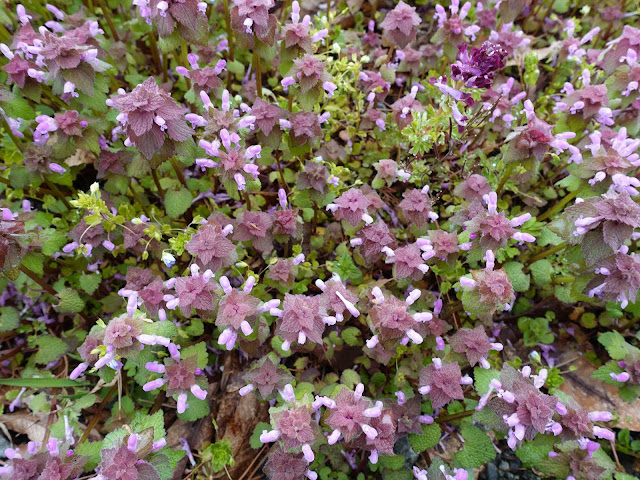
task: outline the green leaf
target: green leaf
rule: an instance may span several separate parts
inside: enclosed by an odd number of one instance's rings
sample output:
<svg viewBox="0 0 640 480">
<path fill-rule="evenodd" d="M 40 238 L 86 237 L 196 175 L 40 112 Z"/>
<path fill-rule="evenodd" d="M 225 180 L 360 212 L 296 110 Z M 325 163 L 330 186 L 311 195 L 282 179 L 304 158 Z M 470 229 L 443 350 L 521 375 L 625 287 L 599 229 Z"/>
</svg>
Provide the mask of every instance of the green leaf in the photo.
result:
<svg viewBox="0 0 640 480">
<path fill-rule="evenodd" d="M 131 428 L 134 433 L 139 433 L 151 427 L 154 429 L 154 442 L 166 436 L 164 425 L 164 417 L 161 409 L 154 414 L 150 415 L 140 412 L 135 416 L 130 425 Z"/>
<path fill-rule="evenodd" d="M 187 211 L 187 209 L 191 206 L 193 198 L 189 190 L 183 188 L 178 191 L 173 190 L 166 192 L 165 199 L 165 209 L 168 216 L 174 219 L 178 218 Z"/>
<path fill-rule="evenodd" d="M 358 338 L 361 332 L 357 327 L 349 327 L 342 331 L 341 336 L 347 345 L 351 346 L 355 346 L 361 343 L 359 338 Z"/>
<path fill-rule="evenodd" d="M 17 329 L 20 323 L 19 314 L 17 310 L 12 307 L 6 306 L 4 307 L 0 307 L 0 332 L 5 332 Z"/>
<path fill-rule="evenodd" d="M 233 467 L 235 464 L 231 447 L 231 441 L 228 439 L 222 439 L 206 448 L 203 454 L 203 462 L 209 462 L 214 472 L 222 471 L 228 465 Z"/>
<path fill-rule="evenodd" d="M 475 387 L 477 392 L 481 395 L 486 394 L 489 389 L 490 382 L 494 379 L 499 379 L 500 375 L 499 371 L 488 369 L 484 369 L 479 367 L 475 367 L 474 370 Z"/>
<path fill-rule="evenodd" d="M 43 254 L 38 252 L 30 252 L 22 258 L 22 264 L 28 269 L 40 276 L 42 276 L 44 272 L 44 264 L 45 258 Z"/>
<path fill-rule="evenodd" d="M 67 350 L 67 344 L 59 338 L 52 336 L 41 336 L 37 338 L 36 343 L 38 347 L 38 351 L 35 355 L 34 359 L 37 364 L 46 364 L 60 358 Z"/>
<path fill-rule="evenodd" d="M 98 287 L 102 279 L 101 273 L 96 273 L 88 275 L 84 273 L 79 277 L 79 282 L 80 288 L 86 292 L 87 294 L 92 295 Z"/>
<path fill-rule="evenodd" d="M 517 292 L 524 292 L 528 290 L 530 285 L 530 280 L 529 275 L 523 272 L 523 264 L 518 262 L 508 262 L 502 266 L 507 273 L 514 289 Z"/>
<path fill-rule="evenodd" d="M 48 256 L 52 256 L 60 250 L 68 241 L 66 235 L 62 232 L 58 230 L 51 228 L 47 228 L 39 233 L 39 238 L 42 243 L 41 249 L 43 254 Z"/>
<path fill-rule="evenodd" d="M 170 321 L 159 321 L 157 322 L 149 323 L 145 322 L 143 326 L 143 333 L 150 335 L 155 335 L 169 338 L 173 338 L 178 335 L 178 330 L 174 323 Z M 184 356 L 184 351 L 180 354 Z M 193 354 L 194 353 L 190 353 L 189 356 Z"/>
<path fill-rule="evenodd" d="M 74 290 L 70 288 L 65 288 L 57 295 L 60 300 L 59 304 L 55 308 L 56 310 L 63 313 L 77 313 L 83 310 L 85 306 L 85 302 L 81 299 L 78 293 Z"/>
<path fill-rule="evenodd" d="M 184 327 L 184 331 L 190 336 L 197 337 L 201 336 L 204 332 L 204 324 L 200 319 L 192 318 L 190 321 L 190 325 Z"/>
<path fill-rule="evenodd" d="M 437 445 L 441 437 L 441 430 L 438 424 L 433 423 L 428 425 L 422 425 L 423 434 L 408 434 L 408 440 L 411 446 L 416 453 L 420 453 Z"/>
<path fill-rule="evenodd" d="M 200 342 L 196 344 L 185 348 L 181 350 L 181 358 L 185 359 L 190 357 L 194 355 L 197 355 L 198 368 L 203 369 L 207 366 L 208 360 L 208 355 L 205 342 Z"/>
<path fill-rule="evenodd" d="M 389 455 L 383 454 L 385 455 L 380 455 L 379 460 L 380 466 L 393 470 L 398 470 L 404 467 L 405 457 L 400 455 Z"/>
<path fill-rule="evenodd" d="M 259 422 L 254 429 L 253 433 L 250 438 L 249 443 L 252 449 L 259 449 L 263 447 L 263 443 L 259 440 L 263 430 L 271 431 L 272 427 L 270 424 L 263 422 Z"/>
<path fill-rule="evenodd" d="M 530 269 L 533 279 L 534 283 L 538 286 L 542 286 L 551 283 L 552 277 L 554 275 L 554 271 L 553 266 L 549 260 L 545 259 L 542 259 L 537 261 L 530 265 Z"/>
<path fill-rule="evenodd" d="M 548 458 L 549 452 L 553 449 L 554 441 L 553 436 L 547 435 L 537 435 L 533 441 L 525 442 L 515 452 L 518 458 L 522 461 L 525 466 L 530 467 L 534 466 Z"/>
<path fill-rule="evenodd" d="M 599 336 L 598 341 L 605 347 L 611 358 L 617 360 L 621 360 L 631 353 L 631 348 L 620 333 L 616 331 L 609 331 Z"/>
<path fill-rule="evenodd" d="M 53 388 L 76 387 L 86 386 L 89 383 L 69 379 L 55 378 L 14 378 L 10 379 L 0 379 L 0 385 L 40 389 L 41 388 Z"/>
<path fill-rule="evenodd" d="M 342 372 L 341 379 L 341 383 L 349 388 L 353 389 L 360 381 L 360 375 L 352 369 L 346 369 Z"/>
<path fill-rule="evenodd" d="M 101 451 L 103 443 L 102 440 L 98 442 L 85 442 L 80 444 L 74 445 L 74 451 L 77 455 L 90 457 L 85 467 L 86 472 L 87 471 L 95 469 L 101 460 Z"/>
<path fill-rule="evenodd" d="M 191 394 L 191 392 L 188 392 L 187 397 L 187 402 L 189 406 L 184 413 L 178 414 L 178 418 L 182 420 L 187 422 L 191 422 L 197 420 L 206 416 L 210 413 L 210 409 L 209 404 L 207 400 L 201 400 Z"/>
<path fill-rule="evenodd" d="M 363 281 L 363 275 L 359 268 L 355 264 L 351 256 L 345 253 L 344 255 L 340 256 L 337 261 L 332 264 L 331 271 L 333 273 L 337 273 L 343 281 L 346 280 L 350 280 L 355 286 Z"/>
<path fill-rule="evenodd" d="M 478 468 L 494 458 L 496 454 L 493 444 L 489 436 L 477 427 L 470 425 L 463 425 L 460 432 L 465 440 L 464 448 L 454 456 L 465 469 L 474 468 Z"/>
</svg>

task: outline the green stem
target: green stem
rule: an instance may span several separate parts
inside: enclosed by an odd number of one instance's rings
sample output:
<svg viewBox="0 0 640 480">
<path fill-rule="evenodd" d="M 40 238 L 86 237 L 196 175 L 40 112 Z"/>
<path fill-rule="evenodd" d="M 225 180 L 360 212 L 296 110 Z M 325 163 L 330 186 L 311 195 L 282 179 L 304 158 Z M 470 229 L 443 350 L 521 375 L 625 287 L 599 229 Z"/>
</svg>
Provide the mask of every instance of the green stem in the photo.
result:
<svg viewBox="0 0 640 480">
<path fill-rule="evenodd" d="M 552 284 L 558 284 L 571 283 L 575 282 L 575 277 L 571 276 L 557 276 L 559 277 L 554 277 L 552 281 Z"/>
<path fill-rule="evenodd" d="M 188 47 L 184 38 L 181 38 L 181 61 L 183 65 L 185 68 L 189 66 L 188 56 L 189 50 L 188 52 Z M 185 77 L 187 88 L 190 89 L 191 87 L 191 83 L 190 79 Z"/>
<path fill-rule="evenodd" d="M 231 27 L 231 23 L 229 5 L 229 0 L 224 0 L 223 3 L 224 13 L 226 26 L 227 36 L 229 51 L 229 60 L 234 62 L 234 41 L 233 32 Z"/>
<path fill-rule="evenodd" d="M 469 411 L 460 412 L 453 414 L 444 416 L 440 416 L 434 420 L 436 423 L 440 424 L 467 417 L 472 415 L 477 411 L 473 410 L 467 410 Z"/>
<path fill-rule="evenodd" d="M 576 191 L 571 192 L 565 196 L 562 200 L 553 206 L 553 207 L 546 211 L 537 218 L 537 221 L 542 221 L 548 218 L 563 208 L 572 200 L 577 196 L 579 190 L 574 190 Z"/>
<path fill-rule="evenodd" d="M 113 22 L 110 15 L 107 7 L 103 0 L 97 0 L 97 4 L 101 9 L 106 20 L 110 31 L 114 40 L 118 42 L 120 39 L 116 30 Z"/>
<path fill-rule="evenodd" d="M 256 91 L 258 98 L 263 98 L 262 87 L 262 82 L 261 61 L 260 56 L 258 52 L 254 50 L 253 59 L 254 67 L 256 75 Z"/>
<path fill-rule="evenodd" d="M 164 201 L 165 193 L 160 183 L 155 169 L 151 169 L 152 175 L 152 177 L 156 186 L 158 193 Z"/>
<path fill-rule="evenodd" d="M 63 195 L 56 185 L 47 178 L 43 177 L 45 182 L 49 188 L 53 191 L 56 197 L 63 202 L 68 211 L 72 211 L 73 209 L 71 205 L 69 203 L 65 195 Z"/>
<path fill-rule="evenodd" d="M 24 147 L 22 143 L 13 133 L 4 116 L 0 116 L 1 120 L 1 125 L 18 149 L 23 153 L 25 152 Z"/>
<path fill-rule="evenodd" d="M 183 170 L 174 158 L 170 158 L 170 162 L 181 184 L 186 188 L 187 188 L 187 183 L 183 173 Z"/>
<path fill-rule="evenodd" d="M 530 258 L 525 264 L 529 265 L 539 260 L 558 252 L 562 250 L 566 247 L 566 243 L 563 242 L 546 250 Z"/>
<path fill-rule="evenodd" d="M 515 167 L 515 163 L 510 163 L 507 167 L 500 181 L 496 190 L 496 194 L 499 194 L 511 175 Z"/>
<path fill-rule="evenodd" d="M 57 295 L 56 291 L 49 285 L 44 282 L 44 280 L 39 277 L 32 271 L 23 265 L 18 268 L 26 275 L 36 283 L 44 290 L 48 293 L 52 295 Z"/>
<path fill-rule="evenodd" d="M 155 29 L 149 33 L 149 37 L 150 47 L 155 68 L 158 75 L 162 70 L 162 61 L 159 54 L 159 49 L 155 37 Z"/>
</svg>

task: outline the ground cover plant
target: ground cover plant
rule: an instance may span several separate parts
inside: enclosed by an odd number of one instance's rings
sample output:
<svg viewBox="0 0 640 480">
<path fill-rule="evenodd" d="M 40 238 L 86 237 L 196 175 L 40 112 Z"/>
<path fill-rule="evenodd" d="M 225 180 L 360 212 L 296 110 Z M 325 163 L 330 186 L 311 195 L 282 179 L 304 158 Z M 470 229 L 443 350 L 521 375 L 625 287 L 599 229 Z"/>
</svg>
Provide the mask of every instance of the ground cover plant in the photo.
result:
<svg viewBox="0 0 640 480">
<path fill-rule="evenodd" d="M 489 476 L 496 457 L 517 460 L 521 474 L 572 480 L 628 480 L 640 472 L 640 301 L 640 178 L 640 6 L 634 1 L 510 0 L 467 2 L 215 0 L 36 0 L 0 6 L 0 408 L 0 478 L 16 480 L 322 479 L 457 480 Z"/>
</svg>

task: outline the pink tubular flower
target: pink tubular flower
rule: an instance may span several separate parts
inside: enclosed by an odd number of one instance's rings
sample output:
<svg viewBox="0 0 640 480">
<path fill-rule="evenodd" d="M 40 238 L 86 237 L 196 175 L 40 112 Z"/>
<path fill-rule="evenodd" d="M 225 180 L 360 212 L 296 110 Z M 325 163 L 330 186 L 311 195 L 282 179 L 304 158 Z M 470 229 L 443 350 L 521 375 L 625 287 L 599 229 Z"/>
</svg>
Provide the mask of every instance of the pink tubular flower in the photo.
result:
<svg viewBox="0 0 640 480">
<path fill-rule="evenodd" d="M 419 382 L 421 386 L 418 391 L 424 395 L 429 395 L 433 408 L 438 408 L 442 407 L 453 400 L 460 400 L 464 399 L 461 384 L 463 380 L 460 368 L 457 362 L 449 363 L 443 365 L 440 359 L 436 357 L 431 364 L 423 368 L 420 373 Z"/>
<path fill-rule="evenodd" d="M 222 276 L 219 281 L 221 287 L 225 294 L 221 299 L 219 305 L 215 324 L 219 327 L 227 327 L 221 334 L 217 343 L 226 345 L 227 350 L 233 349 L 239 331 L 247 337 L 252 334 L 259 310 L 260 300 L 250 295 L 252 289 L 255 283 L 255 277 L 249 277 L 246 283 L 245 287 L 242 291 L 232 288 L 227 277 Z"/>
<path fill-rule="evenodd" d="M 282 306 L 282 310 L 272 309 L 271 313 L 279 317 L 276 322 L 276 330 L 275 334 L 281 337 L 284 341 L 282 348 L 286 351 L 289 350 L 291 344 L 296 341 L 301 345 L 306 343 L 307 339 L 315 343 L 322 344 L 322 334 L 325 328 L 325 324 L 323 320 L 327 315 L 325 306 L 321 296 L 292 295 L 287 293 Z"/>
<path fill-rule="evenodd" d="M 375 334 L 367 343 L 368 348 L 374 348 L 377 343 L 391 341 L 401 339 L 417 344 L 423 343 L 423 338 L 416 330 L 421 322 L 429 321 L 433 316 L 428 312 L 411 314 L 408 307 L 415 302 L 420 295 L 420 290 L 413 290 L 404 302 L 400 301 L 396 297 L 392 296 L 385 298 L 379 287 L 374 287 L 371 292 L 374 298 L 374 306 L 369 313 L 371 320 L 371 324 Z"/>
<path fill-rule="evenodd" d="M 472 278 L 464 277 L 460 278 L 460 285 L 465 288 L 472 290 L 473 294 L 477 296 L 478 307 L 493 312 L 499 309 L 505 309 L 510 310 L 515 298 L 515 294 L 509 277 L 504 269 L 494 270 L 495 262 L 495 258 L 492 251 L 488 250 L 485 255 L 486 262 L 486 266 L 485 270 L 475 270 L 471 272 Z"/>
<path fill-rule="evenodd" d="M 328 443 L 331 445 L 335 444 L 342 436 L 347 443 L 351 441 L 364 433 L 369 438 L 374 439 L 377 435 L 377 431 L 369 425 L 371 419 L 365 415 L 365 411 L 372 407 L 372 401 L 362 395 L 365 386 L 359 383 L 354 392 L 344 387 L 334 399 L 335 404 L 331 407 L 331 412 L 325 422 L 333 431 L 328 438 Z"/>
<path fill-rule="evenodd" d="M 154 78 L 150 77 L 128 94 L 123 91 L 109 100 L 109 104 L 121 112 L 117 118 L 125 130 L 129 140 L 148 160 L 168 141 L 173 148 L 173 142 L 182 142 L 191 138 L 192 133 L 184 118 L 184 109 L 177 104 L 169 95 L 157 85 Z"/>
<path fill-rule="evenodd" d="M 334 212 L 335 219 L 344 219 L 352 225 L 356 227 L 362 220 L 367 224 L 373 223 L 373 219 L 368 212 L 373 210 L 372 202 L 360 190 L 352 188 L 339 197 L 332 203 L 327 206 L 327 210 Z"/>
<path fill-rule="evenodd" d="M 497 193 L 491 192 L 482 196 L 487 209 L 477 210 L 472 218 L 464 223 L 471 235 L 472 241 L 474 245 L 478 245 L 484 251 L 497 249 L 506 246 L 509 239 L 515 240 L 519 242 L 535 242 L 535 237 L 530 234 L 521 232 L 515 228 L 522 225 L 530 219 L 531 215 L 527 213 L 509 220 L 503 212 L 497 212 Z"/>
<path fill-rule="evenodd" d="M 420 25 L 421 21 L 420 17 L 416 12 L 416 8 L 408 5 L 402 0 L 395 6 L 395 8 L 387 13 L 384 20 L 379 24 L 383 31 L 383 35 L 386 40 L 397 48 L 404 48 L 416 38 L 416 27 Z"/>
<path fill-rule="evenodd" d="M 180 414 L 184 412 L 188 406 L 187 399 L 187 393 L 190 392 L 196 397 L 202 400 L 206 399 L 206 380 L 197 378 L 203 373 L 198 367 L 197 355 L 182 360 L 178 347 L 173 344 L 169 344 L 169 351 L 171 356 L 165 359 L 164 365 L 153 362 L 149 362 L 144 366 L 150 372 L 163 374 L 163 376 L 154 380 L 148 382 L 143 386 L 143 390 L 150 391 L 157 389 L 166 384 L 167 395 L 176 397 L 178 406 L 177 410 Z"/>
</svg>

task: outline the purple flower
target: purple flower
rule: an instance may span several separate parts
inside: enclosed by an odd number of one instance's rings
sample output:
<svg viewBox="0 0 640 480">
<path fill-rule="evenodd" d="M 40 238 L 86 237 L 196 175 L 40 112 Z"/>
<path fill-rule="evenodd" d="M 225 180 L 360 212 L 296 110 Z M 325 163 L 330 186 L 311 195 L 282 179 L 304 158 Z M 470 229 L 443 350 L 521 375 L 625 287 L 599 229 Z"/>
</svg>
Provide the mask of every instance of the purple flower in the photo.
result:
<svg viewBox="0 0 640 480">
<path fill-rule="evenodd" d="M 278 359 L 273 359 L 268 355 L 257 362 L 250 371 L 244 374 L 243 379 L 249 384 L 239 391 L 241 395 L 245 395 L 256 388 L 263 399 L 267 399 L 272 396 L 273 390 L 281 390 L 294 379 L 286 368 L 278 364 Z"/>
<path fill-rule="evenodd" d="M 269 10 L 275 6 L 274 0 L 233 0 L 234 5 L 231 10 L 231 20 L 232 26 L 250 46 L 253 46 L 253 33 L 260 40 L 271 46 L 274 42 L 277 23 L 276 16 L 269 14 Z"/>
<path fill-rule="evenodd" d="M 307 188 L 311 188 L 321 194 L 326 193 L 329 174 L 327 169 L 323 164 L 309 160 L 305 163 L 304 170 L 298 174 L 297 187 L 302 190 Z"/>
<path fill-rule="evenodd" d="M 268 252 L 272 250 L 273 246 L 273 238 L 271 233 L 273 222 L 273 217 L 267 213 L 250 211 L 243 211 L 240 216 L 234 232 L 234 240 L 239 241 L 250 241 L 252 247 L 261 252 Z"/>
<path fill-rule="evenodd" d="M 369 423 L 370 419 L 365 415 L 365 411 L 372 406 L 371 400 L 362 396 L 364 387 L 361 383 L 354 392 L 345 387 L 341 389 L 339 394 L 334 399 L 335 404 L 325 422 L 333 431 L 329 438 L 329 444 L 334 444 L 339 440 L 340 436 L 344 437 L 345 442 L 349 442 L 360 435 L 366 430 L 369 431 L 369 435 L 376 437 L 370 431 Z"/>
<path fill-rule="evenodd" d="M 393 117 L 394 120 L 398 126 L 399 130 L 402 130 L 413 122 L 413 112 L 424 112 L 424 109 L 422 105 L 416 98 L 417 92 L 417 88 L 413 86 L 411 93 L 394 102 L 391 106 L 392 111 L 394 112 Z"/>
<path fill-rule="evenodd" d="M 320 117 L 318 114 L 311 112 L 299 112 L 290 115 L 290 123 L 293 135 L 291 139 L 297 147 L 322 135 L 322 131 L 320 121 Z"/>
<path fill-rule="evenodd" d="M 110 105 L 121 112 L 118 119 L 128 135 L 128 139 L 148 160 L 165 145 L 165 133 L 169 139 L 168 147 L 173 148 L 172 141 L 181 142 L 188 140 L 193 135 L 184 118 L 184 109 L 177 104 L 165 91 L 158 87 L 154 78 L 152 76 L 129 93 L 120 92 L 109 101 Z"/>
<path fill-rule="evenodd" d="M 366 226 L 358 233 L 359 237 L 352 238 L 351 245 L 356 246 L 358 251 L 363 257 L 367 263 L 375 263 L 382 258 L 382 251 L 386 246 L 392 250 L 396 249 L 396 242 L 395 237 L 390 231 L 387 225 L 382 221 Z"/>
<path fill-rule="evenodd" d="M 421 386 L 419 390 L 421 394 L 429 394 L 433 408 L 438 408 L 442 407 L 453 400 L 461 400 L 464 398 L 461 385 L 462 375 L 459 366 L 457 362 L 450 363 L 443 365 L 439 358 L 434 358 L 434 363 L 425 367 L 420 371 L 419 382 Z"/>
<path fill-rule="evenodd" d="M 403 192 L 403 199 L 398 205 L 401 215 L 408 223 L 413 224 L 420 228 L 429 221 L 433 222 L 438 219 L 438 215 L 433 211 L 428 193 L 428 187 L 421 189 L 410 189 Z"/>
<path fill-rule="evenodd" d="M 410 277 L 415 280 L 421 279 L 427 272 L 429 268 L 424 261 L 421 248 L 417 243 L 413 243 L 391 251 L 387 246 L 382 250 L 387 254 L 386 263 L 392 263 L 394 266 L 394 278 L 399 280 L 405 278 Z"/>
<path fill-rule="evenodd" d="M 192 275 L 185 277 L 181 277 L 176 280 L 175 287 L 177 298 L 167 298 L 167 308 L 172 309 L 179 306 L 182 314 L 189 319 L 192 307 L 197 310 L 206 311 L 214 311 L 218 300 L 217 286 L 212 279 L 213 275 L 211 271 L 207 270 L 204 274 L 200 275 L 197 266 L 192 265 L 191 270 Z"/>
<path fill-rule="evenodd" d="M 301 406 L 291 410 L 287 409 L 273 414 L 272 417 L 276 430 L 280 433 L 279 439 L 283 442 L 283 449 L 288 450 L 296 448 L 300 448 L 304 445 L 310 445 L 315 442 L 317 425 L 312 420 L 309 407 L 305 406 Z"/>
<path fill-rule="evenodd" d="M 251 113 L 255 118 L 255 124 L 262 133 L 266 136 L 270 135 L 275 125 L 282 119 L 286 118 L 286 112 L 280 107 L 257 97 L 251 109 Z"/>
<path fill-rule="evenodd" d="M 491 367 L 487 361 L 490 350 L 502 350 L 502 344 L 491 343 L 482 326 L 479 326 L 474 329 L 459 329 L 450 339 L 450 345 L 455 352 L 464 354 L 472 367 L 479 363 L 485 368 Z"/>
<path fill-rule="evenodd" d="M 191 240 L 185 245 L 186 250 L 192 255 L 196 255 L 199 263 L 206 269 L 210 269 L 215 272 L 231 265 L 237 260 L 237 255 L 234 244 L 226 237 L 221 228 L 211 224 L 205 224 L 199 228 L 198 232 L 192 236 Z"/>
<path fill-rule="evenodd" d="M 220 301 L 216 321 L 217 327 L 228 327 L 220 336 L 217 343 L 226 344 L 228 351 L 233 348 L 238 332 L 240 331 L 247 336 L 252 334 L 258 313 L 264 310 L 259 310 L 260 300 L 250 295 L 252 289 L 255 282 L 253 277 L 248 278 L 245 288 L 241 291 L 231 288 L 228 278 L 224 276 L 220 278 L 220 284 L 225 294 Z M 274 301 L 273 307 L 279 306 L 279 300 L 268 302 L 271 305 Z"/>
<path fill-rule="evenodd" d="M 296 341 L 301 345 L 306 343 L 307 339 L 315 343 L 322 344 L 322 334 L 325 328 L 325 324 L 323 320 L 326 315 L 326 309 L 321 296 L 292 295 L 287 293 L 285 296 L 281 311 L 274 313 L 278 313 L 277 325 L 275 334 L 281 337 L 284 341 L 282 348 L 288 350 L 291 344 Z"/>
<path fill-rule="evenodd" d="M 333 312 L 337 321 L 342 322 L 345 317 L 345 312 L 358 318 L 361 314 L 355 306 L 358 301 L 358 296 L 354 293 L 346 289 L 339 276 L 334 275 L 334 277 L 326 283 L 320 280 L 316 280 L 316 284 L 323 292 L 321 296 L 324 304 L 328 312 Z"/>
<path fill-rule="evenodd" d="M 458 60 L 451 66 L 452 74 L 452 78 L 457 81 L 463 81 L 467 87 L 474 88 L 487 88 L 491 86 L 495 77 L 496 72 L 504 67 L 504 62 L 507 52 L 502 48 L 489 42 L 484 42 L 480 48 L 472 47 L 469 53 L 467 43 L 458 45 Z"/>
<path fill-rule="evenodd" d="M 404 48 L 416 38 L 416 28 L 421 22 L 421 18 L 416 12 L 416 8 L 408 5 L 402 0 L 395 6 L 395 8 L 387 13 L 384 19 L 379 25 L 383 30 L 384 37 L 390 43 L 399 48 Z"/>
<path fill-rule="evenodd" d="M 305 477 L 309 472 L 308 467 L 308 463 L 301 453 L 287 453 L 280 445 L 276 445 L 269 454 L 267 462 L 263 469 L 269 478 L 277 478 L 280 480 L 299 480 Z"/>
<path fill-rule="evenodd" d="M 418 322 L 427 321 L 431 318 L 431 314 L 409 314 L 409 307 L 420 295 L 420 290 L 413 290 L 407 299 L 403 302 L 393 296 L 384 297 L 379 287 L 374 287 L 371 292 L 374 298 L 374 306 L 369 312 L 371 323 L 376 333 L 373 338 L 367 342 L 367 348 L 373 348 L 380 341 L 384 342 L 405 337 L 414 343 L 418 344 L 422 343 L 423 339 L 413 328 L 417 328 Z"/>
<path fill-rule="evenodd" d="M 590 231 L 596 230 L 601 233 L 603 241 L 616 252 L 626 240 L 630 238 L 635 228 L 640 227 L 640 206 L 635 203 L 626 191 L 619 193 L 614 190 L 611 190 L 599 197 L 591 197 L 567 209 L 573 216 L 580 214 L 574 222 L 576 226 L 575 236 L 585 235 Z"/>
<path fill-rule="evenodd" d="M 138 459 L 138 455 L 135 450 L 128 447 L 128 442 L 127 437 L 120 446 L 101 450 L 101 456 L 102 460 L 98 467 L 101 476 L 108 480 L 136 480 L 143 478 L 146 480 L 160 480 L 160 476 L 154 466 L 143 460 Z"/>
<path fill-rule="evenodd" d="M 497 194 L 492 192 L 484 196 L 484 200 L 486 204 L 486 209 L 477 209 L 472 218 L 464 223 L 471 235 L 472 243 L 480 246 L 483 251 L 496 250 L 501 247 L 506 246 L 509 239 L 513 239 L 519 242 L 534 242 L 536 238 L 529 234 L 521 232 L 515 228 L 520 226 L 528 221 L 532 216 L 527 213 L 509 220 L 504 213 L 497 211 Z"/>
<path fill-rule="evenodd" d="M 361 190 L 352 188 L 343 194 L 327 206 L 327 210 L 334 212 L 335 218 L 339 220 L 344 219 L 353 226 L 358 225 L 362 220 L 368 224 L 373 223 L 373 220 L 367 211 L 373 206 L 371 200 L 365 196 Z"/>
<path fill-rule="evenodd" d="M 180 36 L 191 42 L 202 42 L 202 37 L 207 31 L 207 23 L 206 10 L 203 12 L 200 5 L 203 3 L 198 0 L 148 0 L 148 5 L 144 11 L 141 6 L 141 12 L 142 16 L 156 21 L 158 33 L 162 38 L 170 36 L 177 29 Z"/>
<path fill-rule="evenodd" d="M 628 249 L 623 247 L 622 251 L 617 252 L 615 256 L 609 257 L 599 262 L 595 272 L 599 274 L 587 284 L 585 291 L 591 297 L 597 297 L 612 301 L 617 301 L 621 302 L 623 309 L 630 302 L 635 302 L 640 286 L 640 256 L 634 253 L 628 254 Z"/>
</svg>

